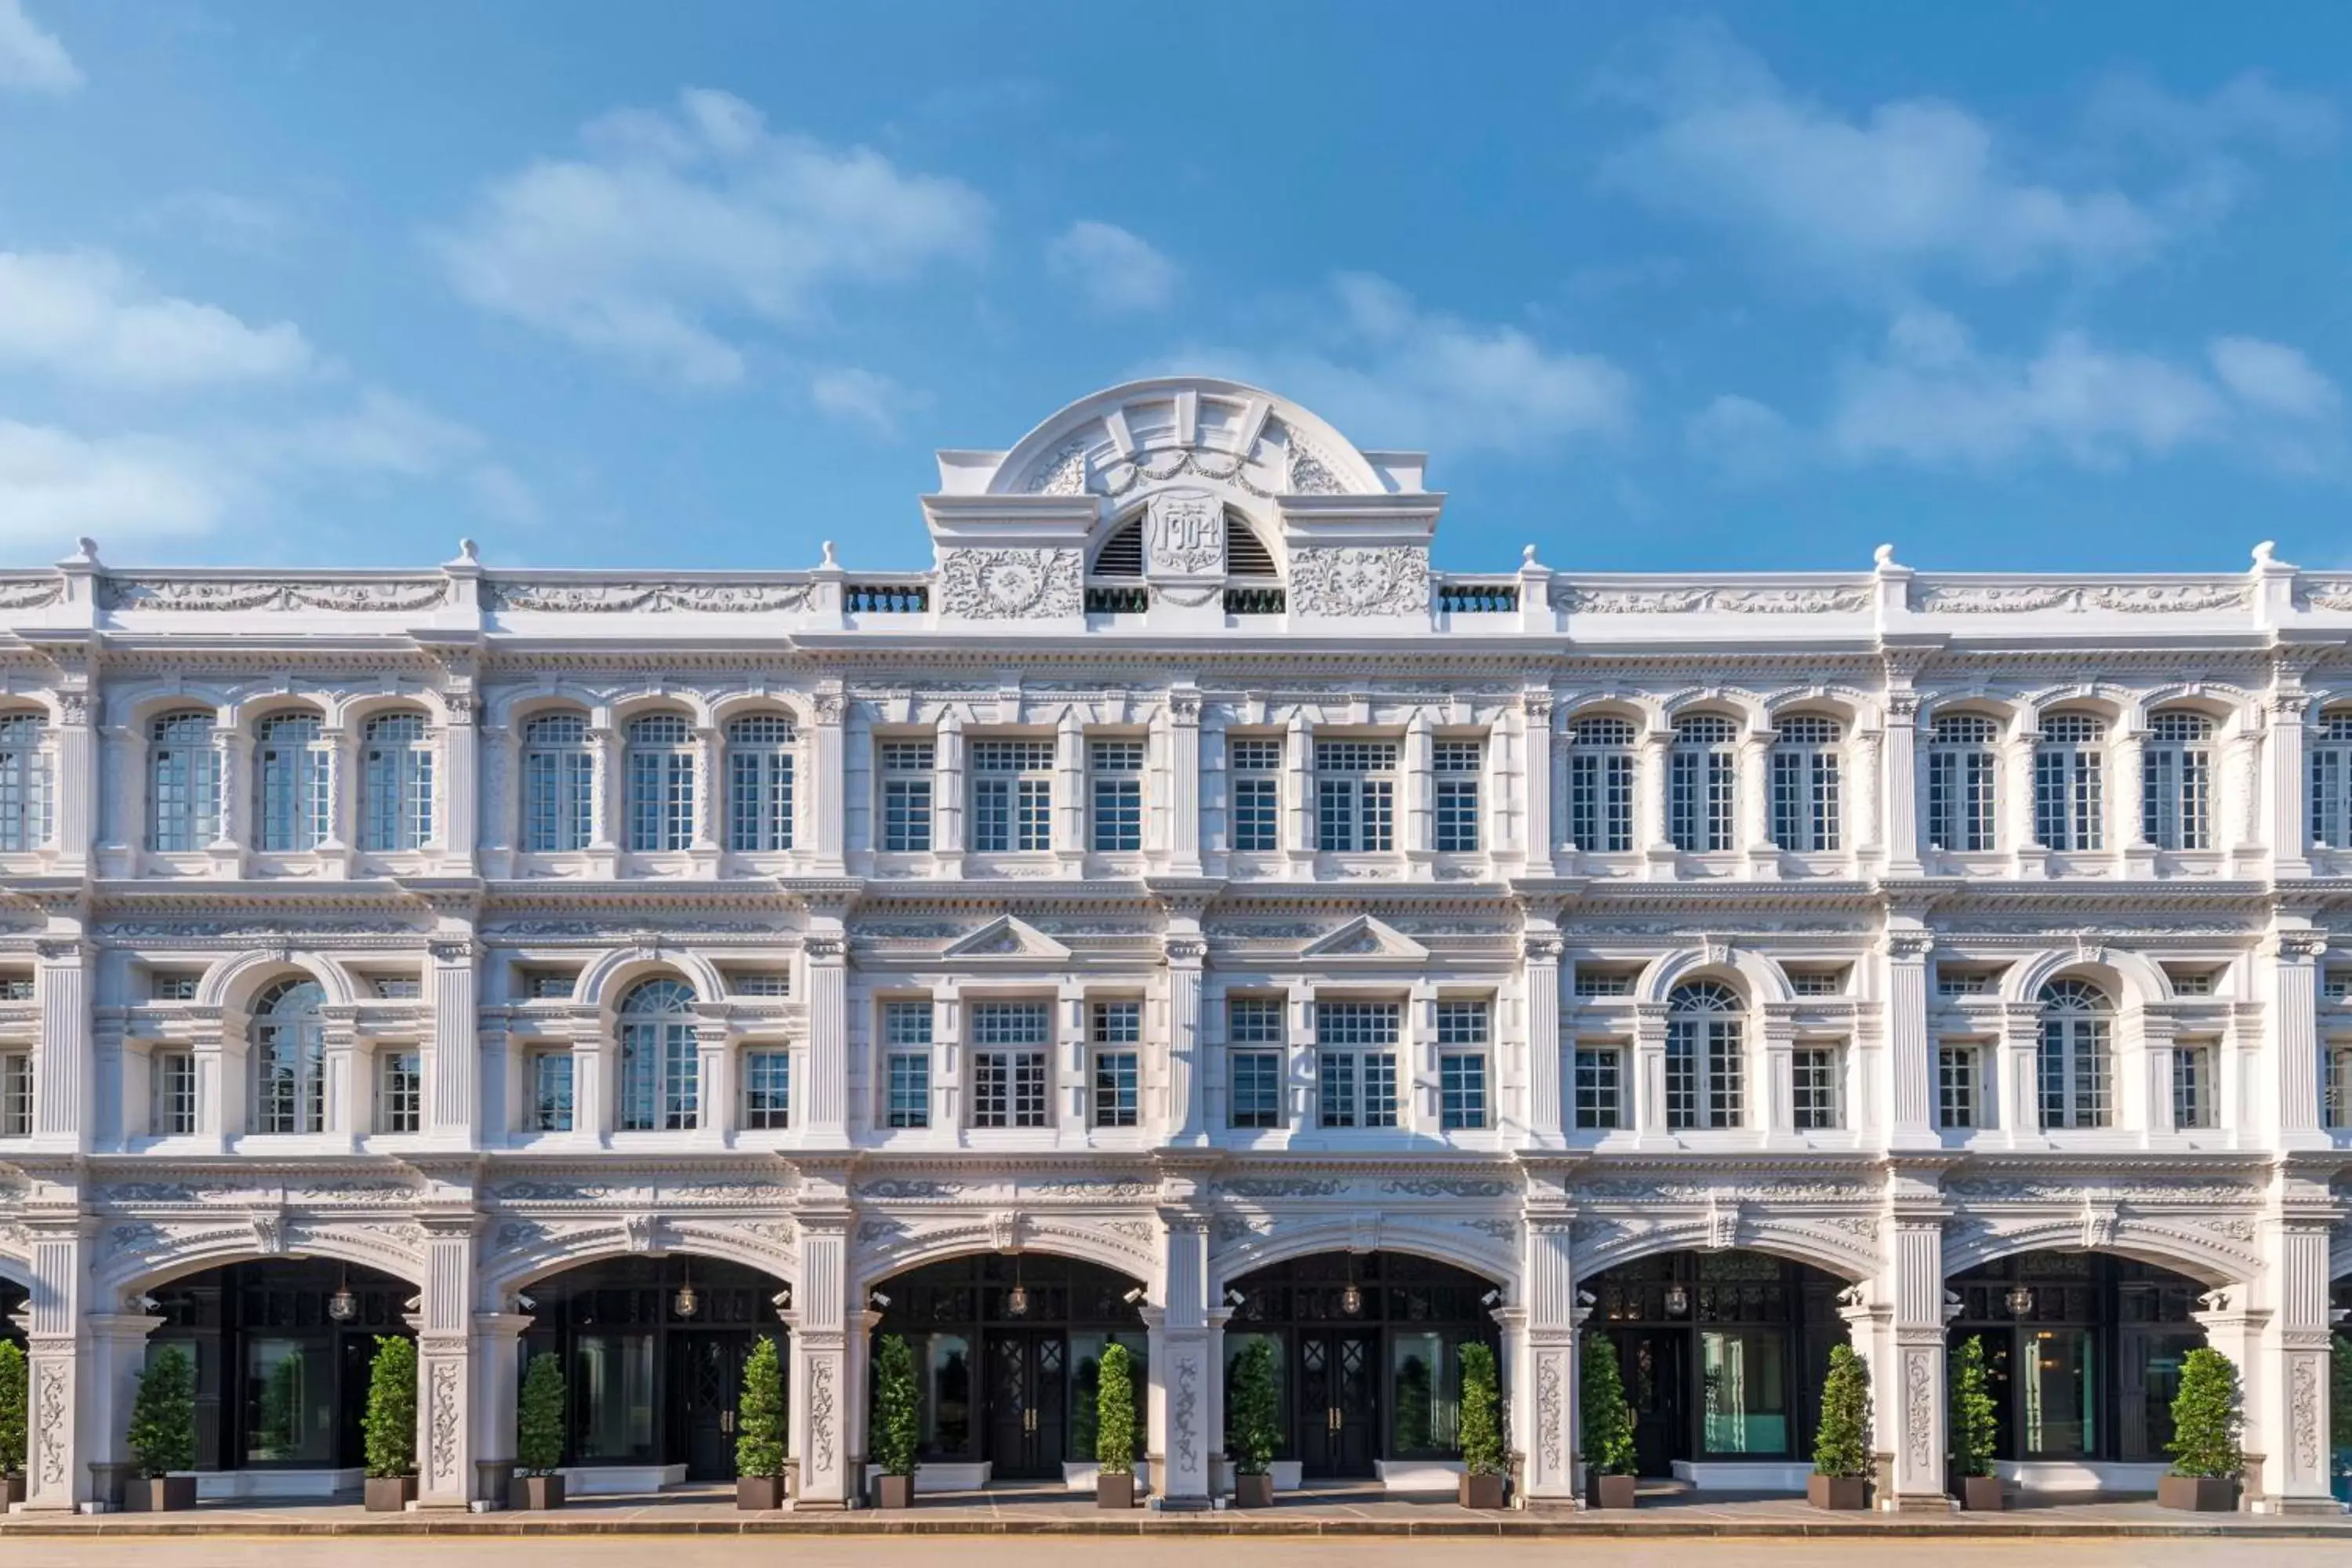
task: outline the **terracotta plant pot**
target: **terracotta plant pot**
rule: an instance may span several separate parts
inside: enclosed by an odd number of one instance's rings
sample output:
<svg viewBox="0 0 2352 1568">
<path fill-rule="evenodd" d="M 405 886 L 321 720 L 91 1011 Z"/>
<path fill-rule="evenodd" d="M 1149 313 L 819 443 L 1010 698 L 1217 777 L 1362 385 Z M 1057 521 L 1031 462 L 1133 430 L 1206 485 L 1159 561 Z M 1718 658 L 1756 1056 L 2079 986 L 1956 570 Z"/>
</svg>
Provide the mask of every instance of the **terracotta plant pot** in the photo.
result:
<svg viewBox="0 0 2352 1568">
<path fill-rule="evenodd" d="M 123 1503 L 125 1511 L 162 1512 L 192 1510 L 196 1505 L 195 1478 L 191 1474 L 162 1477 L 133 1477 L 124 1486 Z"/>
<path fill-rule="evenodd" d="M 513 1510 L 542 1511 L 562 1509 L 566 1502 L 566 1479 L 560 1473 L 513 1478 L 509 1484 L 508 1507 Z"/>
<path fill-rule="evenodd" d="M 2237 1509 L 2239 1482 L 2236 1478 L 2184 1477 L 2168 1474 L 2159 1478 L 2158 1498 L 2159 1506 L 2173 1510 L 2204 1512 L 2232 1512 Z"/>
<path fill-rule="evenodd" d="M 1499 1474 L 1465 1474 L 1460 1478 L 1458 1489 L 1458 1503 L 1462 1508 L 1485 1510 L 1496 1510 L 1503 1508 L 1505 1500 L 1505 1478 Z"/>
<path fill-rule="evenodd" d="M 1244 1509 L 1272 1508 L 1275 1503 L 1274 1477 L 1269 1473 L 1237 1473 L 1234 1479 L 1234 1507 Z"/>
<path fill-rule="evenodd" d="M 1808 1477 L 1807 1500 L 1813 1508 L 1828 1510 L 1858 1511 L 1867 1510 L 1869 1484 L 1866 1477 L 1831 1477 L 1815 1474 Z"/>
<path fill-rule="evenodd" d="M 1132 1471 L 1114 1473 L 1106 1471 L 1098 1474 L 1097 1487 L 1097 1507 L 1106 1510 L 1131 1510 L 1135 1505 L 1136 1483 Z"/>
<path fill-rule="evenodd" d="M 1633 1509 L 1638 1504 L 1638 1478 L 1633 1475 L 1612 1474 L 1599 1474 L 1594 1477 L 1590 1500 L 1592 1506 L 1601 1509 Z"/>
<path fill-rule="evenodd" d="M 416 1497 L 417 1479 L 412 1475 L 388 1478 L 367 1478 L 364 1483 L 364 1508 L 369 1512 L 401 1512 Z"/>
<path fill-rule="evenodd" d="M 878 1477 L 876 1482 L 876 1507 L 885 1510 L 905 1510 L 913 1507 L 914 1492 L 914 1479 L 912 1475 L 900 1476 L 885 1474 Z"/>
<path fill-rule="evenodd" d="M 2001 1482 L 1997 1476 L 1968 1476 L 1962 1478 L 1960 1483 L 1962 1507 L 1969 1511 L 2001 1511 L 2005 1506 Z"/>
<path fill-rule="evenodd" d="M 736 1503 L 739 1510 L 754 1511 L 773 1511 L 782 1508 L 785 1490 L 782 1478 L 778 1476 L 738 1477 Z"/>
</svg>

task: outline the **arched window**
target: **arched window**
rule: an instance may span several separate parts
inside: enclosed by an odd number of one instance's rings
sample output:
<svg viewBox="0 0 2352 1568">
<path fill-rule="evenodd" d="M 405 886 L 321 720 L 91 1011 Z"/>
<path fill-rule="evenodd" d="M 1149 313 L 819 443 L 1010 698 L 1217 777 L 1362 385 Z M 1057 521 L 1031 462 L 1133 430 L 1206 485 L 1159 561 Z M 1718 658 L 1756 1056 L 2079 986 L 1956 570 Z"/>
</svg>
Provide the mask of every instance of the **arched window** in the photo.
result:
<svg viewBox="0 0 2352 1568">
<path fill-rule="evenodd" d="M 1999 727 L 1993 719 L 1979 714 L 1959 713 L 1937 716 L 1927 740 L 1927 838 L 1930 847 L 1958 852 L 1990 851 L 1998 847 Z"/>
<path fill-rule="evenodd" d="M 522 834 L 524 850 L 533 853 L 567 852 L 585 848 L 593 837 L 593 754 L 590 747 L 585 716 L 573 712 L 557 712 L 530 720 L 524 728 L 521 763 L 524 794 Z"/>
<path fill-rule="evenodd" d="M 256 732 L 257 849 L 271 852 L 299 852 L 314 848 L 329 837 L 332 816 L 331 761 L 318 716 L 297 712 L 263 719 Z"/>
<path fill-rule="evenodd" d="M 2169 710 L 2151 715 L 2149 733 L 2144 747 L 2142 774 L 2143 836 L 2149 843 L 2161 849 L 2199 850 L 2211 847 L 2211 771 L 2213 721 L 2200 713 Z"/>
<path fill-rule="evenodd" d="M 629 994 L 620 1007 L 620 1089 L 619 1127 L 625 1131 L 683 1130 L 698 1125 L 698 1048 L 695 1032 L 694 993 L 682 980 L 662 977 L 641 984 Z"/>
<path fill-rule="evenodd" d="M 368 721 L 364 731 L 362 848 L 373 852 L 418 849 L 433 837 L 434 771 L 425 717 L 414 711 L 381 715 Z"/>
<path fill-rule="evenodd" d="M 263 1133 L 317 1133 L 323 1131 L 323 1032 L 320 1012 L 325 994 L 317 981 L 299 979 L 282 982 L 264 994 L 255 1005 L 252 1047 L 256 1092 L 253 1131 Z"/>
<path fill-rule="evenodd" d="M 1569 731 L 1569 840 L 1583 852 L 1621 854 L 1633 848 L 1633 828 L 1636 727 L 1629 719 L 1599 715 L 1574 721 Z"/>
<path fill-rule="evenodd" d="M 737 719 L 728 726 L 729 784 L 729 848 L 746 853 L 790 850 L 793 842 L 793 726 L 788 716 L 768 712 Z"/>
<path fill-rule="evenodd" d="M 694 733 L 689 720 L 678 713 L 656 713 L 636 720 L 628 726 L 626 746 L 628 847 L 636 852 L 680 850 L 689 847 L 694 837 L 695 799 Z"/>
<path fill-rule="evenodd" d="M 1738 728 L 1728 717 L 1701 714 L 1677 721 L 1670 753 L 1668 828 L 1674 847 L 1685 852 L 1717 852 L 1735 847 L 1737 799 L 1736 752 Z"/>
<path fill-rule="evenodd" d="M 2042 735 L 2035 749 L 2035 818 L 2037 840 L 2047 848 L 2059 851 L 2095 851 L 2103 848 L 2103 750 L 2106 726 L 2098 717 L 2081 713 L 2058 713 L 2042 720 Z"/>
<path fill-rule="evenodd" d="M 2352 848 L 2352 709 L 2338 708 L 2323 712 L 2309 736 L 2308 784 L 2308 833 L 2314 847 Z"/>
<path fill-rule="evenodd" d="M 1272 579 L 1277 577 L 1278 572 L 1271 552 L 1252 527 L 1228 511 L 1225 515 L 1224 531 L 1228 575 L 1233 577 Z"/>
<path fill-rule="evenodd" d="M 1797 715 L 1780 719 L 1771 752 L 1771 804 L 1774 842 L 1784 851 L 1834 851 L 1840 847 L 1840 726 L 1834 719 L 1813 715 Z"/>
<path fill-rule="evenodd" d="M 2114 1010 L 2108 997 L 2098 986 L 2079 979 L 2061 979 L 2045 985 L 2039 997 L 2042 1010 L 2038 1074 L 2042 1125 L 2046 1129 L 2098 1128 L 2109 1125 L 2110 1057 Z"/>
<path fill-rule="evenodd" d="M 184 710 L 158 717 L 151 724 L 148 764 L 150 847 L 158 853 L 201 850 L 217 837 L 219 825 L 219 771 L 212 713 Z"/>
<path fill-rule="evenodd" d="M 49 840 L 50 795 L 45 721 L 39 713 L 19 712 L 0 715 L 0 851 L 22 851 L 38 848 Z"/>
<path fill-rule="evenodd" d="M 1737 994 L 1720 983 L 1706 981 L 1677 986 L 1670 995 L 1666 1046 L 1666 1121 L 1671 1130 L 1736 1128 L 1743 1123 L 1744 1047 L 1740 1002 Z"/>
</svg>

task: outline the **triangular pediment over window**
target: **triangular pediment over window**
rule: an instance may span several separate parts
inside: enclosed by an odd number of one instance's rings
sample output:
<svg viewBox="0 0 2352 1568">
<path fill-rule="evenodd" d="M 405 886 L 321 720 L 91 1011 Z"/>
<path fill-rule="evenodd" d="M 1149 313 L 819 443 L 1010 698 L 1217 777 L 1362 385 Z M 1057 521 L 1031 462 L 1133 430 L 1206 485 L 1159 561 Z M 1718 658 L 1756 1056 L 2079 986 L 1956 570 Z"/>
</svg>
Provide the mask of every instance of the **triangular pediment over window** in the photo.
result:
<svg viewBox="0 0 2352 1568">
<path fill-rule="evenodd" d="M 1303 950 L 1302 957 L 1324 959 L 1342 958 L 1372 959 L 1393 963 L 1420 963 L 1430 958 L 1428 948 L 1370 915 L 1360 915 L 1310 943 Z"/>
<path fill-rule="evenodd" d="M 1011 958 L 1066 961 L 1072 954 L 1066 946 L 1013 916 L 1005 914 L 949 944 L 942 956 L 960 958 Z"/>
</svg>

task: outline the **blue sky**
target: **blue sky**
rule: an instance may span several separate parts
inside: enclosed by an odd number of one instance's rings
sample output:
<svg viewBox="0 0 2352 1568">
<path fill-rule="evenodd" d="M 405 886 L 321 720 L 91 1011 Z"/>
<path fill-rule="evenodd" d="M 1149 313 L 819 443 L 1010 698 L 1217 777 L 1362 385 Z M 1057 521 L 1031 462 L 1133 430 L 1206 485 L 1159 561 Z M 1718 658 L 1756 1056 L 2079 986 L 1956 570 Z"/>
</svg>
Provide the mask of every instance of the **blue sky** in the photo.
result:
<svg viewBox="0 0 2352 1568">
<path fill-rule="evenodd" d="M 1657 4 L 1211 4 L 1157 20 L 1112 5 L 499 0 L 495 5 L 323 5 L 311 0 L 0 0 L 0 548 L 33 563 L 94 534 L 110 560 L 395 564 L 445 560 L 470 534 L 493 563 L 800 567 L 833 537 L 852 567 L 924 564 L 919 510 L 937 447 L 1004 447 L 1070 398 L 1129 375 L 1190 370 L 1237 375 L 1299 398 L 1364 446 L 1423 447 L 1448 500 L 1440 563 L 1505 570 L 1528 540 L 1563 569 L 1862 568 L 1883 539 L 1909 564 L 1966 568 L 2236 569 L 2259 538 L 2305 564 L 2352 563 L 2351 8 L 2341 5 L 1751 4 L 1682 12 Z"/>
</svg>

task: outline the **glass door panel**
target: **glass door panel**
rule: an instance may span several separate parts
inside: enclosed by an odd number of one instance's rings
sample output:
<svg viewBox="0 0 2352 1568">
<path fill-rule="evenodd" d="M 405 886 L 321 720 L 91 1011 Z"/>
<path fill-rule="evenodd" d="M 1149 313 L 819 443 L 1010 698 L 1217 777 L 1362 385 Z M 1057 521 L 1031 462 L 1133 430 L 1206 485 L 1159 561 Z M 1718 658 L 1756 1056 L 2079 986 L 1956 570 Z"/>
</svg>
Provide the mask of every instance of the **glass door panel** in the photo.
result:
<svg viewBox="0 0 2352 1568">
<path fill-rule="evenodd" d="M 2024 1458 L 2090 1458 L 2095 1447 L 2095 1361 L 2092 1330 L 2076 1328 L 2038 1328 L 2026 1331 L 2017 1376 L 2021 1385 Z"/>
<path fill-rule="evenodd" d="M 1785 1456 L 1790 1452 L 1788 1390 L 1786 1377 L 1786 1335 L 1779 1331 L 1701 1331 L 1700 1343 L 1704 1408 L 1702 1433 L 1704 1453 L 1715 1456 Z"/>
</svg>

